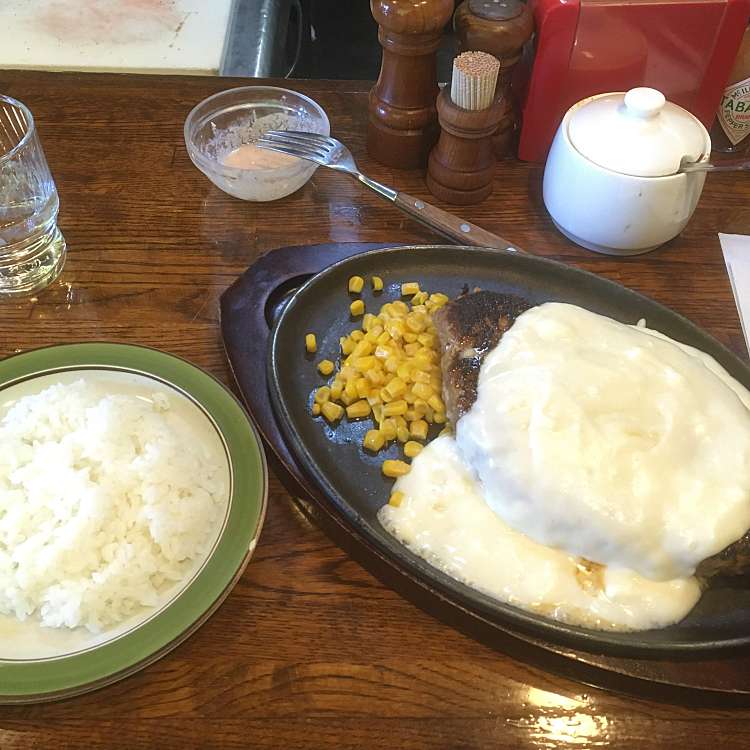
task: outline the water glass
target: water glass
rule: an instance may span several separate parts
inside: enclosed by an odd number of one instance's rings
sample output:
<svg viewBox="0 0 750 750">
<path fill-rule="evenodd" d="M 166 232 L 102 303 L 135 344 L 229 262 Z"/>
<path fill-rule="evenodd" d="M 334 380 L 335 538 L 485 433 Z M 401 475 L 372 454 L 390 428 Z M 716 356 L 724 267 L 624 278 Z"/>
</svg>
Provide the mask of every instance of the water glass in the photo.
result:
<svg viewBox="0 0 750 750">
<path fill-rule="evenodd" d="M 11 97 L 0 96 L 0 295 L 24 294 L 39 290 L 55 279 L 62 269 L 65 259 L 66 243 L 57 225 L 59 201 L 55 184 L 50 173 L 31 113 L 25 105 Z"/>
</svg>

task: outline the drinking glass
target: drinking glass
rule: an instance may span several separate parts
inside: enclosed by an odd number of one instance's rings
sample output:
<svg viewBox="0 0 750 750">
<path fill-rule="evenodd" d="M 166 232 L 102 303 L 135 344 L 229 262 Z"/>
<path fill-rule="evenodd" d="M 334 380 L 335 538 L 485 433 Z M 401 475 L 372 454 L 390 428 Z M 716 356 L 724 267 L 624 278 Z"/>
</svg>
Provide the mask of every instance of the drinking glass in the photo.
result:
<svg viewBox="0 0 750 750">
<path fill-rule="evenodd" d="M 31 113 L 25 105 L 11 97 L 0 96 L 0 295 L 24 294 L 38 290 L 53 281 L 61 271 L 65 260 L 66 243 L 57 225 L 59 201 L 55 184 L 49 170 Z"/>
</svg>

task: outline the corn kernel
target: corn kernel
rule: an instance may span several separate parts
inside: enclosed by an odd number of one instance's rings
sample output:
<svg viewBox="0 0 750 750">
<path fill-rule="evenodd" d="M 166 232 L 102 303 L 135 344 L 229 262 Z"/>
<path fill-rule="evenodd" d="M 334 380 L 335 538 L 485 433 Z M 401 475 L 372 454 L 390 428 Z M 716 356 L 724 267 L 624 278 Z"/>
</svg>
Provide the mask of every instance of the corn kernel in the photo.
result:
<svg viewBox="0 0 750 750">
<path fill-rule="evenodd" d="M 369 403 L 363 399 L 352 404 L 346 408 L 346 414 L 349 419 L 357 419 L 365 417 L 369 415 L 371 410 Z"/>
<path fill-rule="evenodd" d="M 436 342 L 436 338 L 434 334 L 428 333 L 423 333 L 418 335 L 417 341 L 425 347 L 434 348 Z"/>
<path fill-rule="evenodd" d="M 414 402 L 413 407 L 416 412 L 422 416 L 424 416 L 430 408 L 426 401 L 420 398 L 416 398 Z"/>
<path fill-rule="evenodd" d="M 352 353 L 352 358 L 355 359 L 360 357 L 367 356 L 371 354 L 374 348 L 373 343 L 365 339 L 363 339 L 356 344 Z"/>
<path fill-rule="evenodd" d="M 320 415 L 321 411 L 321 406 L 318 402 L 314 403 L 313 404 L 311 408 L 311 412 L 313 416 L 317 416 Z"/>
<path fill-rule="evenodd" d="M 316 336 L 312 333 L 308 333 L 305 337 L 305 348 L 308 353 L 314 353 L 317 351 L 317 347 Z"/>
<path fill-rule="evenodd" d="M 410 382 L 412 378 L 412 370 L 411 366 L 409 362 L 403 362 L 397 369 L 396 373 L 398 377 L 406 383 Z"/>
<path fill-rule="evenodd" d="M 383 290 L 383 281 L 381 277 L 377 276 L 373 276 L 371 280 L 372 286 L 373 291 L 378 292 Z"/>
<path fill-rule="evenodd" d="M 330 399 L 336 401 L 340 399 L 342 395 L 344 386 L 341 382 L 334 381 L 330 389 Z"/>
<path fill-rule="evenodd" d="M 408 423 L 418 420 L 420 418 L 420 414 L 414 410 L 413 405 L 412 405 L 403 416 Z"/>
<path fill-rule="evenodd" d="M 434 395 L 434 391 L 432 387 L 423 383 L 418 382 L 412 385 L 411 389 L 415 396 L 427 402 Z"/>
<path fill-rule="evenodd" d="M 417 340 L 417 334 L 408 330 L 403 333 L 403 339 L 408 343 L 415 343 Z"/>
<path fill-rule="evenodd" d="M 372 356 L 365 356 L 357 358 L 353 361 L 353 365 L 356 370 L 362 373 L 371 368 L 375 367 L 378 361 L 376 357 Z"/>
<path fill-rule="evenodd" d="M 356 343 L 347 337 L 341 337 L 339 340 L 342 354 L 347 355 L 351 354 Z"/>
<path fill-rule="evenodd" d="M 401 339 L 405 331 L 405 323 L 401 320 L 392 320 L 387 323 L 386 328 L 387 331 L 391 337 L 393 339 L 397 341 Z"/>
<path fill-rule="evenodd" d="M 441 398 L 436 394 L 434 394 L 429 398 L 427 400 L 430 407 L 437 412 L 445 412 L 445 406 Z"/>
<path fill-rule="evenodd" d="M 406 319 L 406 326 L 411 331 L 418 334 L 424 331 L 427 326 L 426 316 L 413 312 L 411 312 Z"/>
<path fill-rule="evenodd" d="M 369 369 L 365 372 L 365 376 L 369 382 L 373 386 L 378 386 L 382 385 L 384 381 L 384 377 L 380 369 L 374 367 Z"/>
<path fill-rule="evenodd" d="M 427 437 L 428 431 L 428 425 L 426 421 L 422 419 L 418 419 L 410 422 L 409 428 L 410 436 L 424 441 Z"/>
<path fill-rule="evenodd" d="M 409 282 L 401 284 L 401 296 L 411 296 L 416 294 L 420 292 L 419 282 Z"/>
<path fill-rule="evenodd" d="M 404 446 L 404 453 L 407 457 L 411 458 L 415 457 L 422 451 L 423 447 L 420 443 L 413 441 L 407 441 Z"/>
<path fill-rule="evenodd" d="M 380 430 L 374 429 L 370 429 L 365 435 L 363 443 L 364 448 L 375 453 L 376 453 L 385 445 L 385 439 Z"/>
<path fill-rule="evenodd" d="M 409 432 L 407 427 L 399 425 L 396 429 L 396 435 L 398 442 L 403 443 L 407 443 L 409 438 Z"/>
<path fill-rule="evenodd" d="M 422 370 L 419 370 L 414 373 L 413 380 L 418 383 L 429 385 L 431 382 L 431 377 L 429 373 Z"/>
<path fill-rule="evenodd" d="M 318 364 L 317 368 L 321 375 L 328 376 L 333 372 L 334 368 L 334 363 L 329 360 L 325 359 Z"/>
<path fill-rule="evenodd" d="M 370 391 L 370 385 L 368 381 L 364 376 L 355 381 L 355 385 L 357 392 L 358 396 L 363 399 L 369 395 Z"/>
<path fill-rule="evenodd" d="M 395 373 L 397 370 L 400 363 L 397 357 L 392 355 L 386 359 L 385 364 L 385 369 L 390 373 Z"/>
<path fill-rule="evenodd" d="M 390 441 L 396 438 L 397 429 L 395 421 L 391 418 L 386 418 L 381 421 L 380 429 L 386 441 Z"/>
<path fill-rule="evenodd" d="M 350 304 L 350 312 L 352 316 L 358 316 L 364 314 L 365 310 L 365 306 L 363 301 L 361 299 L 357 299 Z"/>
<path fill-rule="evenodd" d="M 386 477 L 395 478 L 402 476 L 408 473 L 410 469 L 409 464 L 399 460 L 390 460 L 384 460 L 382 467 L 382 472 Z"/>
<path fill-rule="evenodd" d="M 397 491 L 392 493 L 389 499 L 389 505 L 396 507 L 400 507 L 402 503 L 405 496 L 403 492 Z"/>
<path fill-rule="evenodd" d="M 377 320 L 376 316 L 371 313 L 366 313 L 363 317 L 361 326 L 363 331 L 369 332 Z"/>
<path fill-rule="evenodd" d="M 372 390 L 365 398 L 372 408 L 373 406 L 381 404 L 381 400 L 379 392 Z"/>
<path fill-rule="evenodd" d="M 391 399 L 395 399 L 405 393 L 407 386 L 405 382 L 396 376 L 384 387 Z"/>
<path fill-rule="evenodd" d="M 421 346 L 416 340 L 411 343 L 407 343 L 404 347 L 404 351 L 407 355 L 411 357 L 417 354 L 421 350 Z"/>
<path fill-rule="evenodd" d="M 431 420 L 436 424 L 446 424 L 447 418 L 445 412 L 435 412 Z"/>
<path fill-rule="evenodd" d="M 377 345 L 381 347 L 385 346 L 391 342 L 391 335 L 387 331 L 383 331 L 378 337 L 376 341 Z"/>
<path fill-rule="evenodd" d="M 408 408 L 407 402 L 403 400 L 387 402 L 384 406 L 383 412 L 386 417 L 390 417 L 405 414 Z"/>
<path fill-rule="evenodd" d="M 382 403 L 379 402 L 375 403 L 371 403 L 371 407 L 374 420 L 380 425 L 383 420 L 383 416 L 382 412 L 383 408 Z"/>
<path fill-rule="evenodd" d="M 350 334 L 350 338 L 356 342 L 357 342 L 363 339 L 365 334 L 360 330 L 358 329 L 354 329 Z"/>
<path fill-rule="evenodd" d="M 386 360 L 393 355 L 392 351 L 390 348 L 378 345 L 375 350 L 374 354 L 377 358 L 382 360 Z"/>
<path fill-rule="evenodd" d="M 356 379 L 358 376 L 358 374 L 354 367 L 350 365 L 345 365 L 347 366 L 342 367 L 339 373 L 339 376 L 345 383 L 352 379 Z"/>
<path fill-rule="evenodd" d="M 348 380 L 341 396 L 341 401 L 347 406 L 353 403 L 358 397 L 355 381 L 353 380 Z"/>
<path fill-rule="evenodd" d="M 359 294 L 362 290 L 364 285 L 364 279 L 360 276 L 355 275 L 350 278 L 348 282 L 348 292 L 353 293 Z"/>
<path fill-rule="evenodd" d="M 324 403 L 330 399 L 331 389 L 327 386 L 322 386 L 316 390 L 314 399 L 316 403 L 320 404 Z"/>
<path fill-rule="evenodd" d="M 321 406 L 321 410 L 324 417 L 331 423 L 338 421 L 343 415 L 344 409 L 341 405 L 328 401 Z"/>
<path fill-rule="evenodd" d="M 408 305 L 404 301 L 400 300 L 395 300 L 392 304 L 393 309 L 395 314 L 400 317 L 404 317 L 408 314 L 409 310 Z"/>
</svg>

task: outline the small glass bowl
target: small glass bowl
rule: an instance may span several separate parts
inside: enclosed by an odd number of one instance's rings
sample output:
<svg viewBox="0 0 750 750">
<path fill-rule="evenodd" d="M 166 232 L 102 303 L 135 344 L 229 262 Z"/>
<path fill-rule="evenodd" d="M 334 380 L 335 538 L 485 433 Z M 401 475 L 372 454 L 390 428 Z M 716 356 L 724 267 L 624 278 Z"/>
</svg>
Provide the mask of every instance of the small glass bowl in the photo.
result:
<svg viewBox="0 0 750 750">
<path fill-rule="evenodd" d="M 184 138 L 191 161 L 220 189 L 237 198 L 254 201 L 271 201 L 289 195 L 307 182 L 317 168 L 315 163 L 300 159 L 276 168 L 263 169 L 234 167 L 223 164 L 223 159 L 231 152 L 242 145 L 251 143 L 270 129 L 297 130 L 318 133 L 326 136 L 330 134 L 330 123 L 324 110 L 312 99 L 291 90 L 267 86 L 249 86 L 227 90 L 207 98 L 194 107 L 185 121 Z"/>
</svg>

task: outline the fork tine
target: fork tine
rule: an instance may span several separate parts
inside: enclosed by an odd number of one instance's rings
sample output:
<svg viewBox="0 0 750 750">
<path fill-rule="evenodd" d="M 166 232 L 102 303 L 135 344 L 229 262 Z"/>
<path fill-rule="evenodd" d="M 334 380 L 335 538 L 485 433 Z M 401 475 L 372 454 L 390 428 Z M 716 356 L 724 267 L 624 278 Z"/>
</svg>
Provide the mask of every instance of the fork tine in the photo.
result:
<svg viewBox="0 0 750 750">
<path fill-rule="evenodd" d="M 257 142 L 258 145 L 266 144 L 285 147 L 294 149 L 302 153 L 313 155 L 320 159 L 326 159 L 328 156 L 328 152 L 322 148 L 304 141 L 290 138 L 269 138 L 264 135 Z"/>
<path fill-rule="evenodd" d="M 330 148 L 334 148 L 339 144 L 336 140 L 328 136 L 325 136 L 321 134 L 304 131 L 286 131 L 272 130 L 274 131 L 269 131 L 264 135 L 277 136 L 287 136 L 296 137 L 311 142 L 315 142 L 320 145 L 326 146 Z"/>
<path fill-rule="evenodd" d="M 285 144 L 278 143 L 262 138 L 256 141 L 254 145 L 264 149 L 281 153 L 311 161 L 325 166 L 325 157 L 306 150 L 301 150 L 293 146 L 289 146 Z"/>
<path fill-rule="evenodd" d="M 276 142 L 284 142 L 291 143 L 309 148 L 316 148 L 326 152 L 331 151 L 333 147 L 322 141 L 307 138 L 304 134 L 293 132 L 288 132 L 270 131 L 261 136 Z"/>
</svg>

